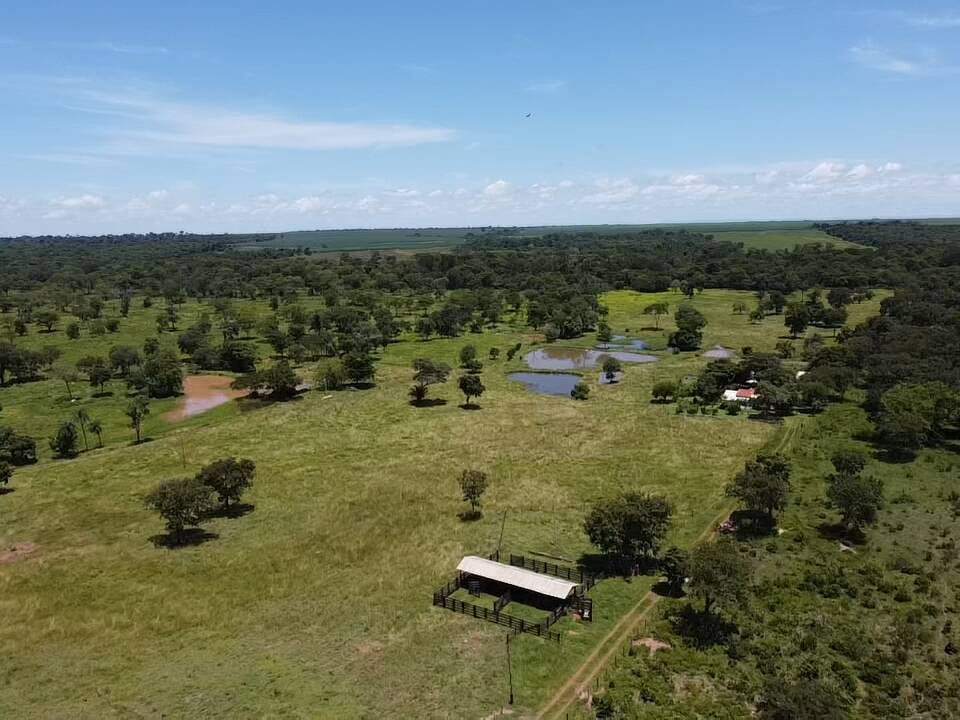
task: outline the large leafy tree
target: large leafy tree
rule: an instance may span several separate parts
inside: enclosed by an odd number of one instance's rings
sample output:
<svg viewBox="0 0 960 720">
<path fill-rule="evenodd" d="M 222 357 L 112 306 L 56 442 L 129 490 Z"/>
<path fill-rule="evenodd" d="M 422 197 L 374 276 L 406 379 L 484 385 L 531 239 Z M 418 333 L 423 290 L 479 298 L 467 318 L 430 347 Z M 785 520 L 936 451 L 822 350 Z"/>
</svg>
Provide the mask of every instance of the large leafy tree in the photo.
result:
<svg viewBox="0 0 960 720">
<path fill-rule="evenodd" d="M 691 595 L 703 600 L 705 614 L 709 615 L 718 607 L 728 606 L 745 600 L 752 573 L 751 563 L 740 553 L 737 542 L 729 538 L 723 538 L 715 542 L 706 542 L 699 545 L 692 551 L 688 565 L 689 577 L 688 589 Z"/>
<path fill-rule="evenodd" d="M 167 529 L 175 543 L 182 543 L 185 527 L 198 525 L 204 520 L 211 507 L 211 489 L 195 478 L 170 479 L 161 483 L 144 498 L 145 505 L 156 512 L 164 519 Z"/>
<path fill-rule="evenodd" d="M 429 386 L 446 382 L 451 371 L 450 366 L 444 363 L 418 357 L 413 363 L 414 375 L 413 374 L 414 384 L 408 393 L 414 403 L 419 403 L 425 400 L 429 392 Z"/>
<path fill-rule="evenodd" d="M 465 397 L 465 404 L 469 407 L 471 398 L 478 398 L 483 394 L 486 389 L 478 375 L 472 374 L 467 374 L 461 376 L 458 380 L 458 387 Z"/>
<path fill-rule="evenodd" d="M 616 497 L 595 503 L 584 520 L 584 530 L 592 543 L 606 556 L 626 570 L 655 555 L 670 525 L 674 508 L 665 497 L 635 492 L 628 492 Z"/>
<path fill-rule="evenodd" d="M 217 494 L 220 502 L 225 508 L 229 508 L 231 502 L 238 503 L 244 492 L 252 486 L 256 468 L 254 461 L 247 459 L 238 459 L 231 457 L 216 461 L 203 467 L 196 476 L 197 480 L 208 487 Z"/>
<path fill-rule="evenodd" d="M 786 506 L 790 490 L 790 464 L 780 455 L 760 456 L 755 460 L 747 462 L 745 467 L 726 488 L 726 494 L 739 500 L 746 509 L 755 512 L 764 513 L 772 525 L 775 512 L 781 510 Z"/>
<path fill-rule="evenodd" d="M 669 337 L 669 346 L 681 351 L 690 351 L 698 349 L 702 341 L 702 331 L 708 322 L 701 312 L 688 303 L 680 304 L 675 314 L 675 322 L 678 329 Z"/>
</svg>

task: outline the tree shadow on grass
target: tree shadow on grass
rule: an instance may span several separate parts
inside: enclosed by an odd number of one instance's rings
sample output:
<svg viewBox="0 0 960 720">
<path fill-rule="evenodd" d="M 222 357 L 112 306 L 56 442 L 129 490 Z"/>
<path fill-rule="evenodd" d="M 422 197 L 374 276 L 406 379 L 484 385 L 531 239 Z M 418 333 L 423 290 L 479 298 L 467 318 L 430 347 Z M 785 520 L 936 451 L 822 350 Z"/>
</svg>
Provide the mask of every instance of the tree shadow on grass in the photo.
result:
<svg viewBox="0 0 960 720">
<path fill-rule="evenodd" d="M 354 383 L 349 386 L 351 389 L 360 390 L 368 390 L 376 387 L 376 383 L 372 382 L 361 382 L 359 383 Z"/>
<path fill-rule="evenodd" d="M 219 538 L 219 534 L 206 531 L 200 528 L 187 528 L 182 531 L 179 536 L 169 533 L 165 533 L 152 536 L 148 539 L 157 547 L 162 547 L 171 550 L 200 545 Z"/>
<path fill-rule="evenodd" d="M 474 403 L 465 403 L 458 406 L 461 410 L 476 411 L 483 409 L 481 405 Z"/>
<path fill-rule="evenodd" d="M 111 397 L 115 394 L 113 391 L 101 391 L 103 392 L 93 393 L 90 397 L 98 399 L 102 398 Z"/>
<path fill-rule="evenodd" d="M 880 445 L 876 445 L 873 454 L 875 459 L 886 464 L 899 465 L 912 463 L 917 458 L 917 452 L 913 450 Z"/>
<path fill-rule="evenodd" d="M 463 522 L 476 522 L 482 518 L 482 512 L 478 510 L 468 510 L 458 513 L 459 519 Z"/>
<path fill-rule="evenodd" d="M 677 592 L 670 585 L 667 581 L 661 580 L 652 587 L 652 591 L 660 597 L 676 599 L 686 597 L 686 593 L 681 589 Z"/>
<path fill-rule="evenodd" d="M 836 523 L 824 522 L 817 526 L 818 535 L 823 539 L 835 541 L 850 545 L 864 545 L 866 542 L 866 536 L 862 530 L 855 528 L 849 529 L 841 523 Z"/>
<path fill-rule="evenodd" d="M 253 512 L 256 507 L 254 504 L 246 503 L 235 503 L 228 506 L 219 505 L 206 515 L 210 518 L 240 518 Z"/>
<path fill-rule="evenodd" d="M 736 536 L 738 540 L 746 540 L 772 536 L 776 534 L 777 526 L 776 521 L 765 514 L 765 513 L 747 510 L 736 510 L 729 516 L 736 529 Z"/>
<path fill-rule="evenodd" d="M 673 627 L 675 632 L 691 645 L 699 649 L 703 649 L 726 644 L 738 629 L 735 623 L 727 621 L 718 615 L 698 610 L 688 603 L 675 611 L 668 610 L 666 614 Z"/>
<path fill-rule="evenodd" d="M 10 487 L 0 487 L 0 496 L 10 494 L 16 491 L 16 488 Z"/>
<path fill-rule="evenodd" d="M 409 404 L 414 407 L 421 408 L 444 406 L 449 403 L 446 399 L 438 398 L 432 398 L 434 399 L 414 400 L 409 401 Z"/>
</svg>

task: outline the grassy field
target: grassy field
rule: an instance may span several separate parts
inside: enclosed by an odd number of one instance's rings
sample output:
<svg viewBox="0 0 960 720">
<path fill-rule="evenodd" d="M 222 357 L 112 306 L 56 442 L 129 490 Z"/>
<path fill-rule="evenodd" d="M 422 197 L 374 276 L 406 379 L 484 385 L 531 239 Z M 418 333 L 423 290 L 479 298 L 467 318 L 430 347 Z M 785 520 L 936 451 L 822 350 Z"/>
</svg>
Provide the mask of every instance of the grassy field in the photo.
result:
<svg viewBox="0 0 960 720">
<path fill-rule="evenodd" d="M 506 511 L 504 550 L 575 558 L 589 549 L 579 524 L 591 499 L 629 488 L 666 493 L 677 505 L 672 542 L 689 545 L 726 505 L 720 489 L 737 469 L 775 434 L 774 427 L 742 417 L 676 415 L 673 408 L 648 402 L 655 378 L 693 373 L 705 360 L 694 355 L 666 356 L 654 365 L 628 367 L 623 384 L 593 388 L 588 402 L 531 395 L 505 373 L 523 368 L 521 359 L 486 361 L 487 349 L 537 341 L 521 327 L 501 326 L 498 330 L 451 340 L 405 341 L 391 345 L 379 361 L 376 387 L 306 396 L 247 414 L 225 409 L 179 426 L 153 427 L 154 441 L 130 448 L 126 429 L 108 436 L 108 447 L 69 461 L 47 461 L 15 473 L 12 492 L 1 497 L 0 546 L 34 542 L 33 555 L 0 568 L 0 716 L 17 718 L 166 716 L 379 717 L 482 717 L 495 711 L 506 700 L 504 629 L 430 606 L 431 591 L 449 578 L 462 554 L 492 551 Z M 202 464 L 228 454 L 254 458 L 259 478 L 248 499 L 254 512 L 207 523 L 210 541 L 176 550 L 157 549 L 151 541 L 163 524 L 142 507 L 142 495 L 161 479 L 192 473 Z M 592 593 L 598 613 L 592 626 L 563 619 L 555 628 L 565 635 L 560 646 L 523 636 L 513 643 L 517 705 L 528 710 L 539 707 L 623 613 L 650 588 L 646 579 L 602 581 Z M 415 409 L 405 402 L 412 359 L 425 356 L 453 363 L 461 345 L 474 343 L 486 362 L 481 410 L 463 411 L 453 382 L 436 390 L 447 405 Z M 704 344 L 770 349 L 784 331 L 779 317 L 754 326 L 730 309 L 748 293 L 707 290 L 693 301 L 709 318 Z M 649 323 L 640 310 L 661 296 L 621 292 L 605 295 L 613 327 L 655 340 L 667 331 L 638 331 Z M 482 468 L 492 477 L 481 520 L 463 523 L 455 476 L 466 467 Z M 0 391 L 4 421 L 26 432 L 32 415 L 47 412 L 7 388 Z M 120 328 L 129 338 L 155 331 L 150 310 Z M 110 417 L 112 398 L 91 399 L 91 415 Z M 854 320 L 876 311 L 878 299 L 854 308 Z"/>
<path fill-rule="evenodd" d="M 407 252 L 450 249 L 463 243 L 468 233 L 481 233 L 478 228 L 399 228 L 395 229 L 367 229 L 299 231 L 279 233 L 273 239 L 254 242 L 244 239 L 237 244 L 240 249 L 283 248 L 287 249 L 308 248 L 314 252 L 353 252 L 377 250 Z M 780 222 L 754 222 L 618 225 L 535 226 L 511 229 L 513 235 L 527 237 L 559 232 L 587 232 L 601 234 L 627 233 L 663 228 L 713 234 L 717 239 L 743 243 L 748 247 L 771 250 L 790 249 L 799 244 L 820 243 L 843 247 L 858 247 L 854 244 L 834 238 L 812 227 L 813 223 L 804 221 L 784 221 Z"/>
</svg>

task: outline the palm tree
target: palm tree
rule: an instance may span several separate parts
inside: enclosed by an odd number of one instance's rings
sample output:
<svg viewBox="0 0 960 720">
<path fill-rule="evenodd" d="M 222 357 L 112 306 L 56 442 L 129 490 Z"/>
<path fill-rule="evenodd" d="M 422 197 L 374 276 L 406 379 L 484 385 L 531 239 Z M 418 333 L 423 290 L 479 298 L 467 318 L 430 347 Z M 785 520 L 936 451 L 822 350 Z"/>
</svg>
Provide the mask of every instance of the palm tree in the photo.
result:
<svg viewBox="0 0 960 720">
<path fill-rule="evenodd" d="M 87 452 L 89 449 L 86 431 L 86 425 L 92 421 L 88 413 L 82 407 L 76 411 L 75 417 L 80 427 L 84 443 L 84 448 Z"/>
<path fill-rule="evenodd" d="M 96 434 L 98 439 L 98 447 L 101 448 L 103 447 L 102 437 L 102 433 L 103 429 L 101 421 L 96 419 L 92 419 L 89 424 L 89 428 L 92 432 Z"/>
</svg>

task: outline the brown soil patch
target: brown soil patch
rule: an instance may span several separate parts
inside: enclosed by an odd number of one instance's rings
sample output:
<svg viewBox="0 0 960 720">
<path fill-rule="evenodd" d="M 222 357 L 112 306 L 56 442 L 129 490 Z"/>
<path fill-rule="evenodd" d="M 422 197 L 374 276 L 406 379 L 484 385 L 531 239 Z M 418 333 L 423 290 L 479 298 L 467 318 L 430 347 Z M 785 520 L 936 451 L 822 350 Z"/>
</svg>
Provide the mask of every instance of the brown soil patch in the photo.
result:
<svg viewBox="0 0 960 720">
<path fill-rule="evenodd" d="M 672 646 L 668 643 L 656 640 L 655 638 L 649 637 L 639 639 L 632 640 L 632 645 L 634 648 L 642 646 L 647 647 L 650 655 L 654 655 L 657 651 L 672 649 Z"/>
<path fill-rule="evenodd" d="M 11 564 L 28 556 L 35 551 L 35 544 L 28 542 L 18 543 L 0 552 L 0 565 Z"/>
<path fill-rule="evenodd" d="M 177 408 L 165 414 L 162 419 L 171 422 L 177 422 L 203 413 L 230 401 L 247 395 L 247 391 L 232 389 L 231 385 L 233 378 L 227 376 L 213 375 L 192 375 L 185 378 L 183 384 L 183 393 Z"/>
</svg>

